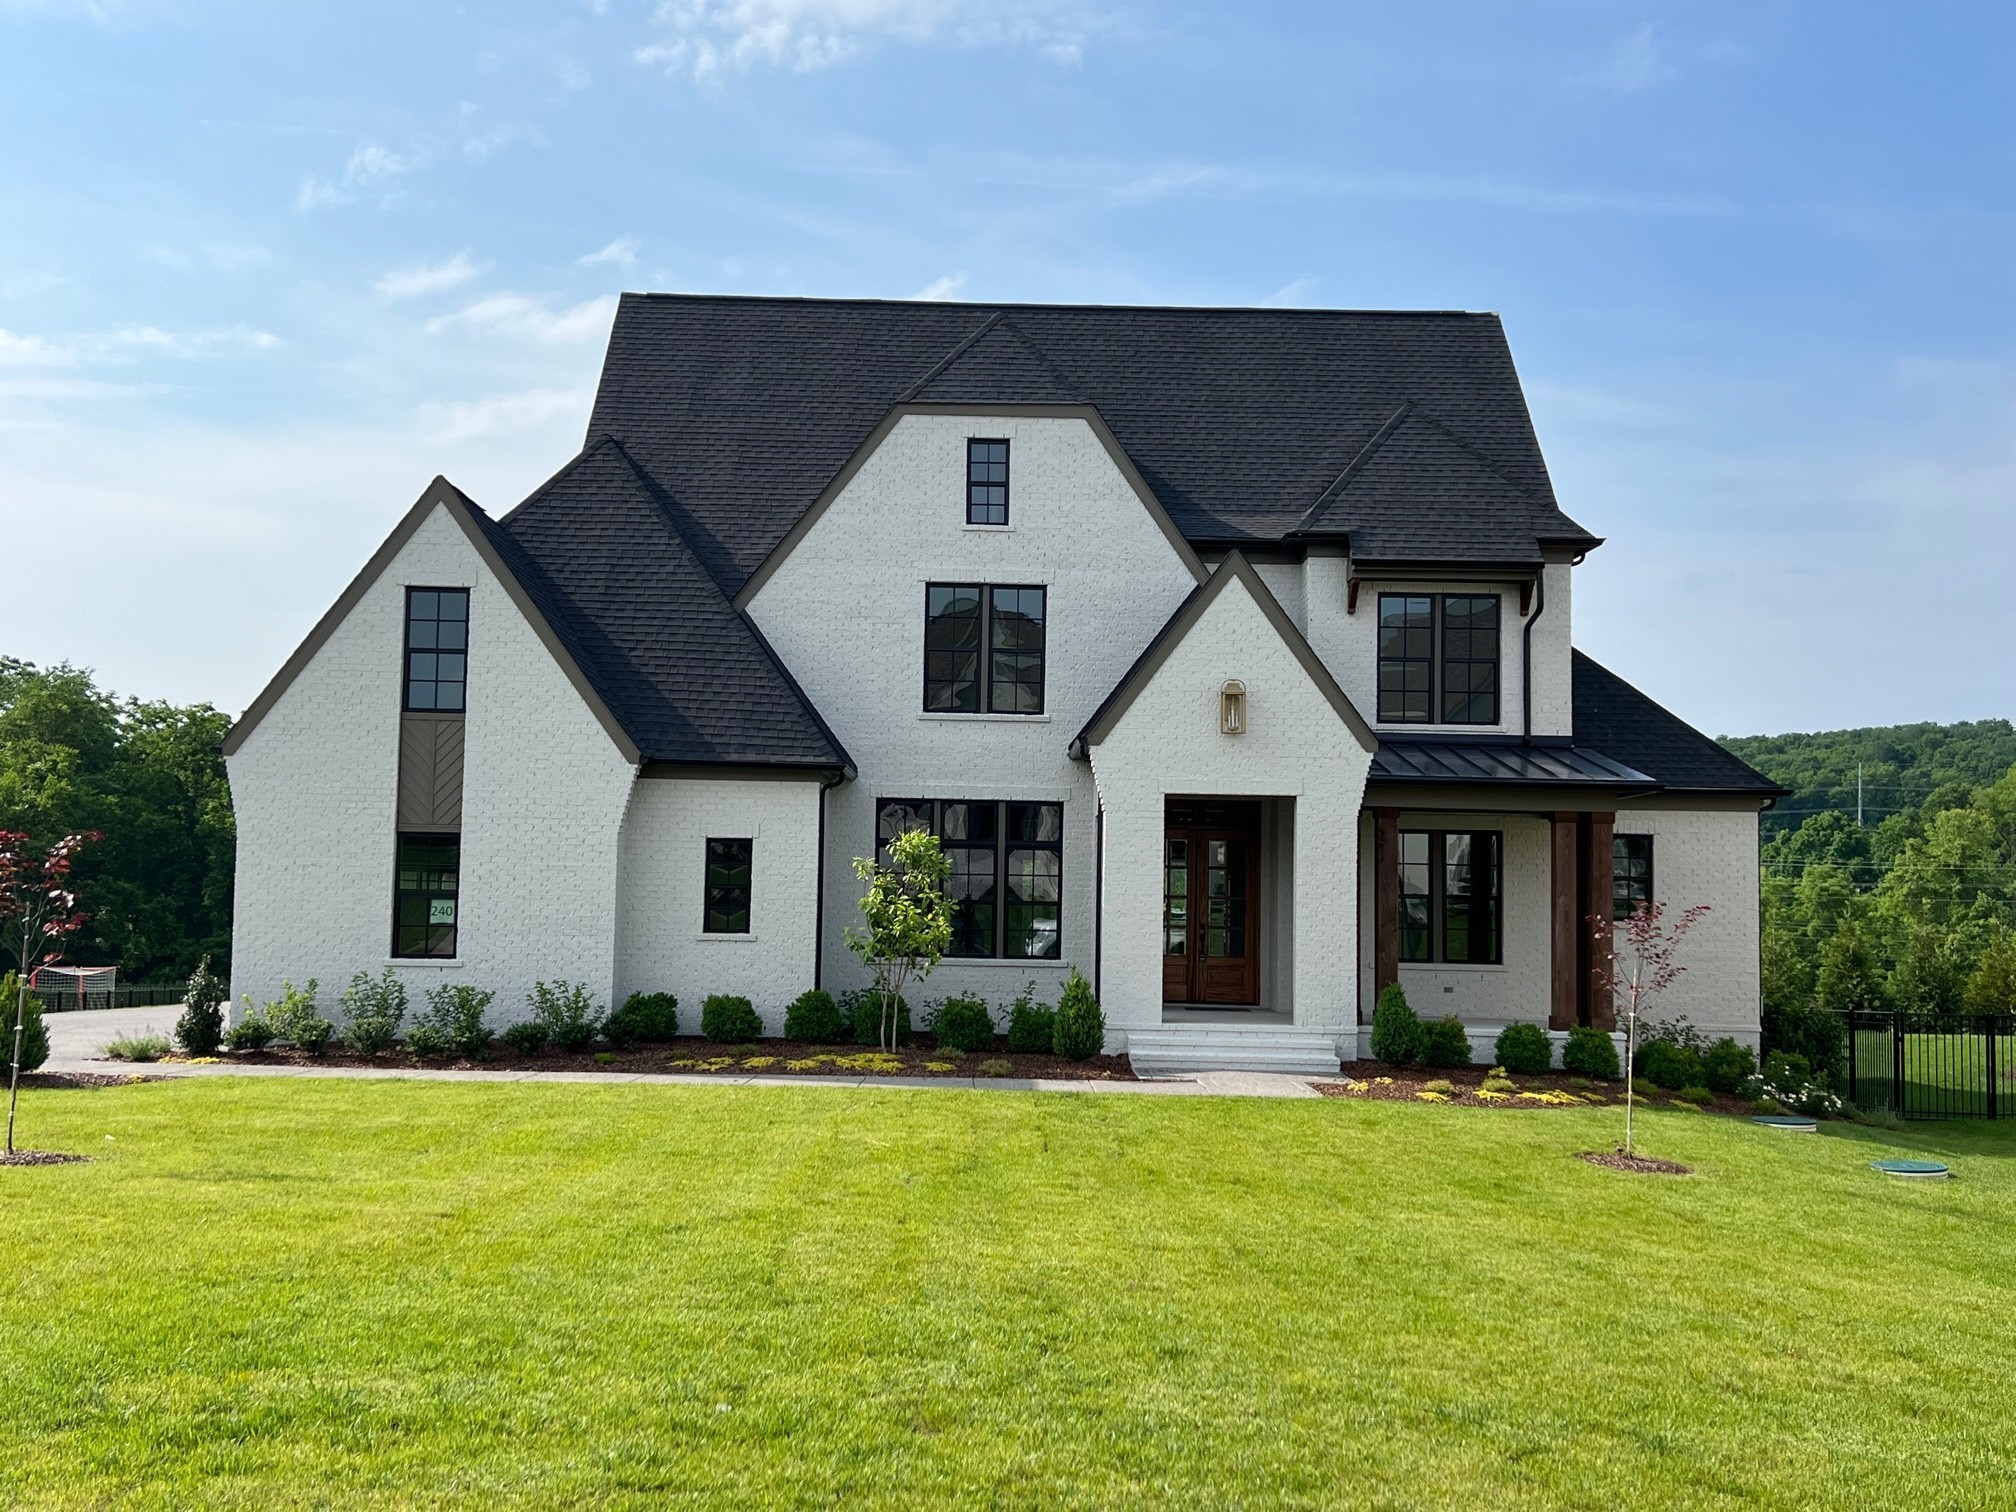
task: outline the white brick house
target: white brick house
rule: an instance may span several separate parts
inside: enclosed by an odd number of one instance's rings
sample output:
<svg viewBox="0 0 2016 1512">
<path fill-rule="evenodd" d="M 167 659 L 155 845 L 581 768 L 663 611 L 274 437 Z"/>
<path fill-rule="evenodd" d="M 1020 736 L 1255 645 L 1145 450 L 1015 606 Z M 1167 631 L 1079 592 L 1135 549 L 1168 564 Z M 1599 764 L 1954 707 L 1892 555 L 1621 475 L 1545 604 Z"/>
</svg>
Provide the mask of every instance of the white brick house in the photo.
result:
<svg viewBox="0 0 2016 1512">
<path fill-rule="evenodd" d="M 626 296 L 582 455 L 498 520 L 437 478 L 225 742 L 240 829 L 233 992 L 270 997 L 284 977 L 339 985 L 360 968 L 491 987 L 505 1023 L 537 978 L 583 981 L 605 1002 L 641 990 L 748 995 L 773 1033 L 798 992 L 866 982 L 843 940 L 859 895 L 850 863 L 905 826 L 933 827 L 954 857 L 959 935 L 926 991 L 1006 1002 L 1030 979 L 1051 999 L 1074 964 L 1096 984 L 1116 1047 L 1147 1063 L 1320 1065 L 1360 1054 L 1378 987 L 1397 979 L 1424 1015 L 1458 1015 L 1484 1043 L 1506 1022 L 1610 1024 L 1588 964 L 1588 921 L 1645 898 L 1709 906 L 1669 1005 L 1706 1030 L 1756 1042 L 1756 819 L 1773 786 L 1572 648 L 1572 577 L 1600 541 L 1558 510 L 1496 317 Z"/>
</svg>

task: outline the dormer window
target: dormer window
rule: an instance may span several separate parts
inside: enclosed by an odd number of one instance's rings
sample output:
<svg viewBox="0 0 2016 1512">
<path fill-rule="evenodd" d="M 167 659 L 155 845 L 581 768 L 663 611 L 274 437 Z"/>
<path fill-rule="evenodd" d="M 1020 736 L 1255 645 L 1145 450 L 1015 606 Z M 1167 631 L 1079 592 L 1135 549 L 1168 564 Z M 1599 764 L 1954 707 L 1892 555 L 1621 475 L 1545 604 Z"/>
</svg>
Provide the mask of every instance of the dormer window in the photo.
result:
<svg viewBox="0 0 2016 1512">
<path fill-rule="evenodd" d="M 969 439 L 967 446 L 967 524 L 974 526 L 1006 527 L 1008 521 L 1009 443 L 1007 439 Z"/>
<path fill-rule="evenodd" d="M 1499 721 L 1500 597 L 1494 594 L 1383 594 L 1379 595 L 1378 714 L 1379 722 L 1495 726 Z"/>
</svg>

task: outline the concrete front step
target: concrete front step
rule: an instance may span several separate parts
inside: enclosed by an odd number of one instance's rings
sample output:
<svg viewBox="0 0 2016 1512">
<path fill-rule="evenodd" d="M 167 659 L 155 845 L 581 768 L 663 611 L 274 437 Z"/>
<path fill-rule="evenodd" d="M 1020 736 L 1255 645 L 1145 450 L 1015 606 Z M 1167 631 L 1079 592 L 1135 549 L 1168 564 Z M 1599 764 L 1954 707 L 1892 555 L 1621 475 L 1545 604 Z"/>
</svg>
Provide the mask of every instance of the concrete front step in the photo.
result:
<svg viewBox="0 0 2016 1512">
<path fill-rule="evenodd" d="M 1162 1030 L 1128 1030 L 1126 1051 L 1137 1076 L 1187 1076 L 1210 1071 L 1256 1071 L 1318 1076 L 1336 1076 L 1340 1065 L 1335 1034 L 1287 1029 L 1202 1025 Z"/>
</svg>

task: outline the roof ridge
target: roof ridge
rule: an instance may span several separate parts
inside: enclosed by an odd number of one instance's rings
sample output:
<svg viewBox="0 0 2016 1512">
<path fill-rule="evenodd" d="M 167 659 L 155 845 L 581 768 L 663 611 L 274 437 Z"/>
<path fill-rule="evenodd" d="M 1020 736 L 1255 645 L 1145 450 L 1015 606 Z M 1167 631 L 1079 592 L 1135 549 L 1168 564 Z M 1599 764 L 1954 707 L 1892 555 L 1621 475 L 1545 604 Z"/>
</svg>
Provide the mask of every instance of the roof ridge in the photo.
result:
<svg viewBox="0 0 2016 1512">
<path fill-rule="evenodd" d="M 504 527 L 520 513 L 547 494 L 604 445 L 614 445 L 621 452 L 621 444 L 614 435 L 606 430 L 591 433 L 580 450 L 503 515 L 495 518 L 495 523 Z"/>
<path fill-rule="evenodd" d="M 997 310 L 972 332 L 958 343 L 928 371 L 895 398 L 895 404 L 913 401 L 915 395 L 940 376 L 970 348 L 1005 319 L 1005 312 Z"/>
<path fill-rule="evenodd" d="M 936 307 L 1001 312 L 1016 310 L 1120 311 L 1202 315 L 1257 314 L 1287 318 L 1358 317 L 1442 317 L 1481 320 L 1501 320 L 1500 311 L 1447 308 L 1306 307 L 1296 308 L 1268 305 L 1184 305 L 1092 303 L 1061 301 L 989 301 L 929 300 L 876 296 L 768 295 L 689 291 L 645 291 L 624 291 L 622 299 L 793 305 Z"/>
<path fill-rule="evenodd" d="M 1297 522 L 1288 533 L 1292 535 L 1307 529 L 1316 515 L 1340 494 L 1407 418 L 1414 408 L 1414 401 L 1407 399 L 1379 427 Z"/>
</svg>

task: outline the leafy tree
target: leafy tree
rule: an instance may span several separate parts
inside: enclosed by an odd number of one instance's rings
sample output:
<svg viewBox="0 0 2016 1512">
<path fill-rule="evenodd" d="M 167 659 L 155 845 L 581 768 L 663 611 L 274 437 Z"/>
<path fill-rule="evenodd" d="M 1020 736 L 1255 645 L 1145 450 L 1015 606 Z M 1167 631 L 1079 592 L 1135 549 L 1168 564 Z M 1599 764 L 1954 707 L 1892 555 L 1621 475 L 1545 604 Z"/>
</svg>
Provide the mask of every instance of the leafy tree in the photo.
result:
<svg viewBox="0 0 2016 1512">
<path fill-rule="evenodd" d="M 2005 926 L 1997 931 L 1980 955 L 1978 963 L 1966 983 L 1963 1002 L 1966 1012 L 1982 1014 L 2016 1013 L 2016 930 Z"/>
<path fill-rule="evenodd" d="M 1624 1155 L 1634 1155 L 1635 1066 L 1642 1024 L 1652 1002 L 1688 969 L 1676 960 L 1681 946 L 1694 924 L 1711 909 L 1706 905 L 1692 905 L 1668 928 L 1664 923 L 1665 905 L 1656 902 L 1640 905 L 1623 925 L 1625 944 L 1621 950 L 1616 943 L 1617 929 L 1609 915 L 1590 916 L 1591 958 L 1599 982 L 1610 992 L 1625 1018 L 1627 1039 L 1624 1066 L 1626 1085 Z"/>
<path fill-rule="evenodd" d="M 1816 996 L 1820 1006 L 1834 1012 L 1881 1011 L 1890 1006 L 1885 983 L 1862 927 L 1852 922 L 1843 925 L 1822 947 L 1816 985 Z"/>
<path fill-rule="evenodd" d="M 952 903 L 943 890 L 950 866 L 936 837 L 923 830 L 909 830 L 888 842 L 890 861 L 885 865 L 872 857 L 854 859 L 854 871 L 868 889 L 860 902 L 866 928 L 847 930 L 847 945 L 875 974 L 875 991 L 881 1006 L 879 1038 L 881 1048 L 894 1050 L 897 1040 L 897 1013 L 904 989 L 912 977 L 925 978 L 937 966 L 952 939 Z"/>
<path fill-rule="evenodd" d="M 54 944 L 82 927 L 85 916 L 78 911 L 70 876 L 77 853 L 97 835 L 88 833 L 66 835 L 43 854 L 35 855 L 27 834 L 0 830 L 0 923 L 5 925 L 9 944 L 17 949 L 20 969 L 16 977 L 5 1154 L 13 1155 L 18 1090 L 27 1026 L 28 978 L 35 967 L 55 958 Z"/>
<path fill-rule="evenodd" d="M 1960 1013 L 1968 974 L 1963 967 L 1956 938 L 1935 926 L 1921 923 L 1911 931 L 1909 944 L 1891 980 L 1892 999 L 1897 1007 L 1910 1011 L 1945 1015 Z"/>
</svg>

